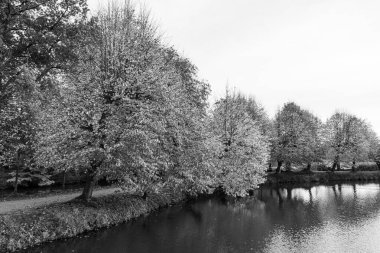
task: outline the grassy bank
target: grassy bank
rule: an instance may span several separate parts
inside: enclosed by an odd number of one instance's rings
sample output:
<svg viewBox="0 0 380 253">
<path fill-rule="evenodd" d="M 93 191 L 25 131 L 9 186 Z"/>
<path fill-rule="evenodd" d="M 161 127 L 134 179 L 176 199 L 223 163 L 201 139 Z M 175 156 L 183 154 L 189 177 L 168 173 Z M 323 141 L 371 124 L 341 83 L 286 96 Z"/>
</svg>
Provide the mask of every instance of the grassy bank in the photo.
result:
<svg viewBox="0 0 380 253">
<path fill-rule="evenodd" d="M 150 196 L 145 200 L 139 197 L 121 193 L 105 197 L 97 198 L 92 204 L 86 204 L 76 201 L 48 206 L 42 208 L 30 209 L 24 212 L 11 213 L 0 216 L 0 252 L 10 252 L 29 247 L 45 242 L 63 238 L 73 237 L 87 231 L 93 230 L 118 224 L 148 213 L 159 208 L 175 203 L 179 202 L 185 198 L 185 195 L 178 192 L 167 191 L 159 194 L 155 194 Z"/>
<path fill-rule="evenodd" d="M 268 174 L 266 184 L 271 185 L 275 184 L 300 183 L 300 184 L 307 183 L 318 183 L 341 182 L 351 182 L 380 181 L 380 171 L 359 171 L 355 172 L 347 171 L 342 171 L 328 172 L 316 171 L 307 173 L 305 172 L 284 172 L 277 174 L 273 172 L 273 173 Z"/>
</svg>

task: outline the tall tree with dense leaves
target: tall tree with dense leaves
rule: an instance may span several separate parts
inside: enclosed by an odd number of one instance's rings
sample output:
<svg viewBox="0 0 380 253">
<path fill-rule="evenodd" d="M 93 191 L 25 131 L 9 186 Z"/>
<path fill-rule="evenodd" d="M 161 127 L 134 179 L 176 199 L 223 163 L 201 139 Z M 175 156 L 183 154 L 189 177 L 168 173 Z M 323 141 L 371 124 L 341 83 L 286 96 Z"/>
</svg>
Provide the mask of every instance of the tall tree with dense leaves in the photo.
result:
<svg viewBox="0 0 380 253">
<path fill-rule="evenodd" d="M 205 83 L 198 81 L 195 76 L 196 69 L 187 60 L 182 58 L 173 50 L 162 45 L 154 27 L 145 13 L 136 14 L 134 7 L 128 2 L 122 6 L 111 5 L 106 9 L 99 12 L 92 36 L 81 52 L 81 59 L 72 73 L 61 78 L 61 96 L 56 98 L 41 116 L 41 132 L 39 138 L 39 162 L 47 166 L 70 166 L 84 172 L 86 176 L 86 185 L 83 191 L 82 198 L 87 201 L 91 198 L 93 186 L 99 176 L 104 175 L 117 180 L 124 186 L 147 192 L 163 186 L 168 183 L 177 184 L 194 183 L 196 175 L 189 168 L 194 172 L 201 172 L 202 156 L 198 153 L 202 151 L 201 120 L 205 114 L 205 110 L 208 87 Z"/>
<path fill-rule="evenodd" d="M 324 132 L 323 136 L 326 149 L 327 157 L 333 161 L 332 170 L 341 170 L 341 162 L 343 161 L 352 163 L 353 170 L 355 170 L 356 162 L 359 161 L 363 161 L 368 159 L 369 149 L 370 145 L 367 136 L 366 138 L 367 126 L 364 121 L 353 115 L 346 113 L 337 112 L 328 119 L 324 127 Z"/>
<path fill-rule="evenodd" d="M 260 122 L 253 120 L 249 112 L 248 99 L 241 95 L 234 93 L 230 94 L 228 90 L 225 97 L 216 102 L 214 110 L 212 111 L 210 128 L 213 148 L 214 160 L 216 172 L 216 179 L 218 183 L 228 195 L 237 196 L 245 196 L 247 191 L 256 187 L 263 182 L 269 151 L 269 146 L 267 137 L 262 134 L 260 127 Z"/>
<path fill-rule="evenodd" d="M 286 169 L 290 169 L 292 163 L 299 164 L 307 163 L 307 169 L 310 170 L 311 162 L 318 160 L 319 146 L 319 131 L 321 123 L 319 119 L 307 111 L 302 109 L 294 103 L 287 103 L 276 115 L 274 126 L 274 135 L 272 147 L 273 149 L 272 154 L 277 161 L 278 165 L 276 171 L 278 174 L 281 170 L 281 166 L 285 163 Z"/>
</svg>

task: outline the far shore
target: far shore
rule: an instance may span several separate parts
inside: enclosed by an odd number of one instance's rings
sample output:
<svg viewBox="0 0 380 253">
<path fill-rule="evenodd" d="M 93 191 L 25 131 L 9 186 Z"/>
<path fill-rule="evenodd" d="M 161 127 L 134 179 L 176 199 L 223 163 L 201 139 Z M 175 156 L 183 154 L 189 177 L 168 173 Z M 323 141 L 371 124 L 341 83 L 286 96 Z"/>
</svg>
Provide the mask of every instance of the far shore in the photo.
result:
<svg viewBox="0 0 380 253">
<path fill-rule="evenodd" d="M 380 171 L 356 171 L 354 172 L 350 170 L 332 171 L 315 171 L 307 172 L 303 171 L 295 172 L 291 171 L 278 173 L 274 172 L 269 172 L 266 180 L 265 185 L 270 185 L 292 183 L 321 183 L 338 182 L 342 183 L 349 182 L 357 182 L 376 181 L 380 181 Z"/>
</svg>

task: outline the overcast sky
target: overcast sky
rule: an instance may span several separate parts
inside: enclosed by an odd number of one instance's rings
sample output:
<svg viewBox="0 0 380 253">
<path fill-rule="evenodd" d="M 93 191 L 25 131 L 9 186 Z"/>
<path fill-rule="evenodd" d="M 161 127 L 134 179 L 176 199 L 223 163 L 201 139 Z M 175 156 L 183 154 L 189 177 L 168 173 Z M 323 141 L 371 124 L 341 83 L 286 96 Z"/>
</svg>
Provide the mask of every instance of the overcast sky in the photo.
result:
<svg viewBox="0 0 380 253">
<path fill-rule="evenodd" d="M 199 76 L 210 83 L 212 90 L 211 102 L 223 95 L 227 81 L 231 87 L 253 96 L 265 107 L 270 116 L 274 115 L 278 108 L 286 102 L 293 101 L 316 114 L 324 120 L 337 110 L 344 111 L 358 115 L 371 123 L 378 134 L 380 133 L 380 1 L 375 0 L 202 0 L 146 0 L 142 2 L 150 10 L 154 20 L 158 23 L 166 41 L 191 60 L 199 69 Z M 90 8 L 95 9 L 98 5 L 99 0 L 89 0 Z"/>
</svg>

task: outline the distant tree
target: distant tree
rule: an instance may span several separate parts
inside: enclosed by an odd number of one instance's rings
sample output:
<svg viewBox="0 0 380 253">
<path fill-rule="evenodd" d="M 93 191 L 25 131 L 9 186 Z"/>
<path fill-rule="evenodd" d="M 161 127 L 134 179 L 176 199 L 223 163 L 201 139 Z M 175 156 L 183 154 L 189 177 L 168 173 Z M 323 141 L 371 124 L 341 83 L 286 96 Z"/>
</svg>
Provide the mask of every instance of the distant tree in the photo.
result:
<svg viewBox="0 0 380 253">
<path fill-rule="evenodd" d="M 353 171 L 355 170 L 357 161 L 363 161 L 368 160 L 369 149 L 370 145 L 367 135 L 367 130 L 368 128 L 365 122 L 352 114 L 336 112 L 330 119 L 328 119 L 324 127 L 324 141 L 328 158 L 333 160 L 332 171 L 336 169 L 341 170 L 341 161 L 352 162 Z"/>
<path fill-rule="evenodd" d="M 376 133 L 368 123 L 364 123 L 365 125 L 365 127 L 363 129 L 367 145 L 368 145 L 368 157 L 365 158 L 369 158 L 367 159 L 376 163 L 379 169 L 380 169 L 380 141 L 378 136 Z"/>
<path fill-rule="evenodd" d="M 216 102 L 214 110 L 212 112 L 210 129 L 214 143 L 214 157 L 217 181 L 222 187 L 227 194 L 235 196 L 243 196 L 247 194 L 247 190 L 257 187 L 263 180 L 269 154 L 267 137 L 262 134 L 259 121 L 255 121 L 249 113 L 248 99 L 241 95 L 234 93 L 230 94 L 228 90 L 225 97 Z"/>
<path fill-rule="evenodd" d="M 277 114 L 275 118 L 274 129 L 274 136 L 272 139 L 272 155 L 277 161 L 278 165 L 276 171 L 278 174 L 281 170 L 281 166 L 285 163 L 286 169 L 290 170 L 292 163 L 299 164 L 307 163 L 307 169 L 310 170 L 311 162 L 318 161 L 319 159 L 320 145 L 320 127 L 321 123 L 319 119 L 307 111 L 302 109 L 294 103 L 286 103 L 283 107 Z"/>
</svg>

